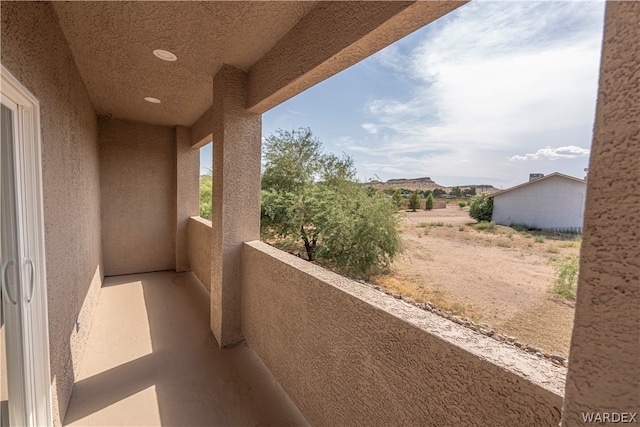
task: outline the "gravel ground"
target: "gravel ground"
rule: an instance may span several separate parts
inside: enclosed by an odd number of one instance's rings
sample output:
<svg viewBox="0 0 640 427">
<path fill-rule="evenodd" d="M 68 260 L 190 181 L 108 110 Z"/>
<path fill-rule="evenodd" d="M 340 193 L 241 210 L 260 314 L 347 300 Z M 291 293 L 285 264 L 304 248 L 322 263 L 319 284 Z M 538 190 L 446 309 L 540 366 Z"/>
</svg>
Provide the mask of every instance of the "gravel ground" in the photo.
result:
<svg viewBox="0 0 640 427">
<path fill-rule="evenodd" d="M 492 230 L 479 231 L 474 229 L 475 220 L 469 218 L 467 209 L 461 210 L 456 206 L 450 206 L 445 209 L 402 213 L 402 231 L 405 243 L 405 252 L 393 264 L 390 274 L 371 278 L 372 283 L 422 302 L 430 301 L 439 307 L 487 324 L 497 331 L 549 353 L 567 356 L 573 324 L 574 310 L 570 302 L 555 297 L 551 289 L 554 279 L 554 266 L 567 256 L 576 256 L 579 251 L 579 243 L 562 236 L 518 232 L 508 227 L 497 226 Z"/>
</svg>

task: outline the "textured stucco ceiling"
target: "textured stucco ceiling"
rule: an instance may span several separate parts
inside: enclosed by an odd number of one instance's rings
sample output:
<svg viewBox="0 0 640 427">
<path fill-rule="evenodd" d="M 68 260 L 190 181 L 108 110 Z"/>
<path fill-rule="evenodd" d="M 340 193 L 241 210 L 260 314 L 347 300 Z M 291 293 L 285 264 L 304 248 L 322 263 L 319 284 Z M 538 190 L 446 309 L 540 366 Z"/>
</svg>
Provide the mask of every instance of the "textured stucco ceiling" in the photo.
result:
<svg viewBox="0 0 640 427">
<path fill-rule="evenodd" d="M 315 2 L 123 2 L 53 2 L 56 13 L 96 112 L 101 115 L 107 115 L 157 124 L 190 126 L 212 103 L 212 76 L 224 62 L 246 71 L 267 52 L 314 6 Z M 153 49 L 167 49 L 179 57 L 175 62 L 162 61 L 153 55 Z M 150 104 L 143 99 L 148 96 L 160 99 L 162 104 Z"/>
</svg>

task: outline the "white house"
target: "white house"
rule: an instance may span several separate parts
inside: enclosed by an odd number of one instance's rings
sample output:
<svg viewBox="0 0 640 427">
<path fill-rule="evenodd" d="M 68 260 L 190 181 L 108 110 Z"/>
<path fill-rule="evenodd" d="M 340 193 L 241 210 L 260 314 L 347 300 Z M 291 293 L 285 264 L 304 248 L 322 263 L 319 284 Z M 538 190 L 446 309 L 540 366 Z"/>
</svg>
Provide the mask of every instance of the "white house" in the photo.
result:
<svg viewBox="0 0 640 427">
<path fill-rule="evenodd" d="M 498 224 L 510 226 L 509 225 L 519 224 L 534 228 L 562 231 L 582 232 L 583 219 L 586 189 L 586 181 L 556 172 L 539 178 L 532 179 L 528 182 L 496 193 L 492 196 L 494 200 L 493 221 Z"/>
</svg>

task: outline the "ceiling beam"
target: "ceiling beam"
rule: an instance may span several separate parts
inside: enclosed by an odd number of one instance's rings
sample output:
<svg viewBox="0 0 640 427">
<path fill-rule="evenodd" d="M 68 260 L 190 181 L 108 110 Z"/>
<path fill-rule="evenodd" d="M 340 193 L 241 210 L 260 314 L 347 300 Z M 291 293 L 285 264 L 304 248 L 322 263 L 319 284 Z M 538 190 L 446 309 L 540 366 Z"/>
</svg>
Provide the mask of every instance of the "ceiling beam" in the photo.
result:
<svg viewBox="0 0 640 427">
<path fill-rule="evenodd" d="M 306 15 L 268 52 L 249 70 L 247 109 L 254 113 L 263 113 L 312 86 L 353 65 L 394 42 L 464 4 L 467 1 L 420 1 L 416 2 L 398 1 L 349 2 L 339 1 L 335 2 L 320 2 Z"/>
<path fill-rule="evenodd" d="M 191 148 L 201 148 L 212 141 L 213 112 L 213 106 L 212 106 L 204 112 L 190 127 L 191 141 Z"/>
</svg>

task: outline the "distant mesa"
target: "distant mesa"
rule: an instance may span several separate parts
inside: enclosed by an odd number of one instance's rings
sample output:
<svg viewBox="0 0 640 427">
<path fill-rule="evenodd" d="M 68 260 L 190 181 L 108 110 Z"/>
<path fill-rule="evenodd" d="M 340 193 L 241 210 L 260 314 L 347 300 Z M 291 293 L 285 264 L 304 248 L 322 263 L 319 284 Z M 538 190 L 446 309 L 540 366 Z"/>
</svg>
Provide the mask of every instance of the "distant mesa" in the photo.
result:
<svg viewBox="0 0 640 427">
<path fill-rule="evenodd" d="M 387 181 L 386 183 L 389 184 L 401 184 L 409 182 L 413 182 L 436 183 L 429 177 L 421 177 L 423 178 L 405 179 L 404 178 L 398 179 L 392 179 Z"/>
<path fill-rule="evenodd" d="M 455 187 L 448 187 L 438 184 L 429 177 L 422 177 L 409 179 L 403 178 L 395 179 L 391 179 L 384 182 L 377 180 L 372 180 L 364 184 L 366 186 L 381 190 L 386 190 L 392 188 L 400 188 L 410 190 L 419 190 L 424 191 L 429 190 L 442 189 L 448 192 Z M 457 186 L 462 190 L 464 190 L 475 186 L 477 193 L 486 192 L 492 194 L 500 190 L 491 185 L 483 184 L 467 184 Z"/>
</svg>

